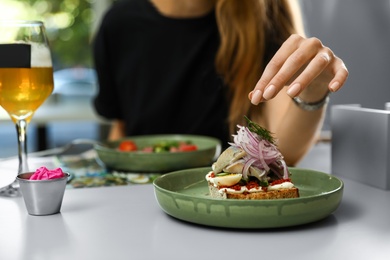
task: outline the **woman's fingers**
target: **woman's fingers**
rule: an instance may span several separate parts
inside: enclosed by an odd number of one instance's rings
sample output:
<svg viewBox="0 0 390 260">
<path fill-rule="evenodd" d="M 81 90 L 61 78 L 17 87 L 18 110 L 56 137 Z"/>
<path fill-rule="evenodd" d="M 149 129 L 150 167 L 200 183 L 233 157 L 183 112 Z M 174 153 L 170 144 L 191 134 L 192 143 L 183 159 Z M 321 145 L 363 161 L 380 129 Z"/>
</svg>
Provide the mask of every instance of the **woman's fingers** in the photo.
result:
<svg viewBox="0 0 390 260">
<path fill-rule="evenodd" d="M 255 87 L 252 95 L 250 92 L 250 99 L 252 99 L 252 102 L 258 103 L 264 99 L 268 99 L 273 96 L 280 91 L 289 78 L 289 74 L 294 74 L 297 70 L 293 67 L 291 67 L 292 59 L 297 58 L 295 59 L 300 59 L 297 54 L 292 58 L 291 57 L 296 51 L 299 47 L 302 38 L 297 35 L 293 35 L 283 43 L 280 49 L 276 52 L 274 56 L 270 61 L 265 68 L 261 77 Z M 290 61 L 287 65 L 286 63 L 288 59 Z"/>
<path fill-rule="evenodd" d="M 274 56 L 266 67 L 261 77 L 253 90 L 248 96 L 252 103 L 256 105 L 262 101 L 272 99 L 284 86 L 291 84 L 287 91 L 288 94 L 293 97 L 300 93 L 311 83 L 316 79 L 316 82 L 326 82 L 326 86 L 332 91 L 337 91 L 344 83 L 348 76 L 348 72 L 342 60 L 334 56 L 333 52 L 328 48 L 322 45 L 321 41 L 315 38 L 306 39 L 298 35 L 292 35 L 281 47 Z"/>
<path fill-rule="evenodd" d="M 347 79 L 349 75 L 348 69 L 347 68 L 343 61 L 337 57 L 334 58 L 337 60 L 337 64 L 334 68 L 334 74 L 335 74 L 334 78 L 330 81 L 329 86 L 330 91 L 335 92 L 337 91 L 343 86 Z"/>
<path fill-rule="evenodd" d="M 287 89 L 287 94 L 292 97 L 299 95 L 301 91 L 313 81 L 313 79 L 317 78 L 332 61 L 334 57 L 333 53 L 329 50 L 323 51 L 317 54 L 309 63 L 306 67 L 296 78 Z"/>
</svg>

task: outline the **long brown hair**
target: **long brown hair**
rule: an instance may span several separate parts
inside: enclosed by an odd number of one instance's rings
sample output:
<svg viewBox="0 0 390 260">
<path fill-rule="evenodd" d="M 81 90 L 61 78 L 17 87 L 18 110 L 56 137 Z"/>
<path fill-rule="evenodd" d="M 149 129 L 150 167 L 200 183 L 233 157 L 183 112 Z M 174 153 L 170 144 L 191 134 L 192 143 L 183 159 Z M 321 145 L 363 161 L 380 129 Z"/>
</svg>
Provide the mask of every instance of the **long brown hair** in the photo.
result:
<svg viewBox="0 0 390 260">
<path fill-rule="evenodd" d="M 279 47 L 291 34 L 296 32 L 291 9 L 288 0 L 217 0 L 216 7 L 216 14 L 219 30 L 221 42 L 216 59 L 216 66 L 218 71 L 223 77 L 225 82 L 229 88 L 230 107 L 228 121 L 230 133 L 233 133 L 237 124 L 243 124 L 244 115 L 251 117 L 260 112 L 261 106 L 252 106 L 248 99 L 248 94 L 254 87 L 261 75 L 266 63 L 272 56 L 276 50 L 274 46 Z"/>
</svg>

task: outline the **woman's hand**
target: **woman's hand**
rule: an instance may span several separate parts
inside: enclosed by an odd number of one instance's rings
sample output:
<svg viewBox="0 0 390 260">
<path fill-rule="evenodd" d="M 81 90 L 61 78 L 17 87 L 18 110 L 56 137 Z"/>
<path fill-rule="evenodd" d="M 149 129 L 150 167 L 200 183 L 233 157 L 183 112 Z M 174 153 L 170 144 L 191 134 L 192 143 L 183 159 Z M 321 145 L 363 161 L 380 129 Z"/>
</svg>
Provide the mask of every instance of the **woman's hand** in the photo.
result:
<svg viewBox="0 0 390 260">
<path fill-rule="evenodd" d="M 328 91 L 334 92 L 339 90 L 345 82 L 348 76 L 348 71 L 342 60 L 334 55 L 331 49 L 322 45 L 321 41 L 316 38 L 311 38 L 307 39 L 295 34 L 289 37 L 282 45 L 268 64 L 253 91 L 249 92 L 249 98 L 254 105 L 256 105 L 263 101 L 269 100 L 275 97 L 284 87 L 288 85 L 287 93 L 291 98 L 300 95 L 305 101 L 310 102 L 317 101 L 324 97 Z"/>
</svg>

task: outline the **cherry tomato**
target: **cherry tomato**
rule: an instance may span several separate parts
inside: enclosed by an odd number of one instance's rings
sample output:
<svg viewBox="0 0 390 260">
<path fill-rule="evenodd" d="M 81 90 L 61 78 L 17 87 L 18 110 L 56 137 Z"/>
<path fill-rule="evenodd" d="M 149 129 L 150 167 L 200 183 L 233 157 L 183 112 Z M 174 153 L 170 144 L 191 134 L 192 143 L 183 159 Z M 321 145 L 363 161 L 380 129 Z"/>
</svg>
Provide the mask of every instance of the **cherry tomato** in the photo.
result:
<svg viewBox="0 0 390 260">
<path fill-rule="evenodd" d="M 193 151 L 197 150 L 197 146 L 192 144 L 181 144 L 179 147 L 179 151 L 185 152 L 188 151 Z"/>
<path fill-rule="evenodd" d="M 125 151 L 127 152 L 131 151 L 135 151 L 137 150 L 137 146 L 136 145 L 133 141 L 127 140 L 126 141 L 122 141 L 119 145 L 118 149 L 121 151 Z"/>
</svg>

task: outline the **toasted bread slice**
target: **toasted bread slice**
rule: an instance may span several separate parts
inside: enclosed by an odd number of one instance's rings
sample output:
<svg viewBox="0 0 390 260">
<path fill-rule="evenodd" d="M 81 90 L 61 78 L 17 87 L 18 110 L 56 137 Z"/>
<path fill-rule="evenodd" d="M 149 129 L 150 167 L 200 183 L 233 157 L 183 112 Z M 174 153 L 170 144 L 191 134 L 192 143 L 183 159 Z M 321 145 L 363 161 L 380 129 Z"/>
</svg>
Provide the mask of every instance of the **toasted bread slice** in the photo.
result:
<svg viewBox="0 0 390 260">
<path fill-rule="evenodd" d="M 215 198 L 226 199 L 252 200 L 278 199 L 287 198 L 298 198 L 299 196 L 299 192 L 298 188 L 294 187 L 293 188 L 283 189 L 268 191 L 262 191 L 250 193 L 246 192 L 246 193 L 231 194 L 233 193 L 220 192 L 218 188 L 213 185 L 214 184 L 209 183 L 209 189 L 211 197 Z"/>
</svg>

